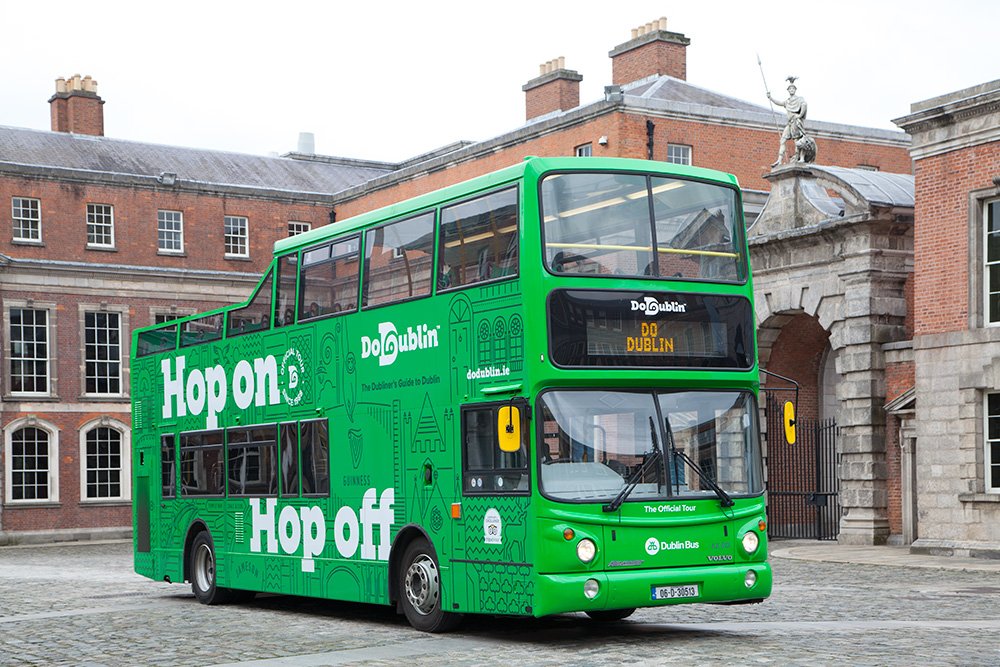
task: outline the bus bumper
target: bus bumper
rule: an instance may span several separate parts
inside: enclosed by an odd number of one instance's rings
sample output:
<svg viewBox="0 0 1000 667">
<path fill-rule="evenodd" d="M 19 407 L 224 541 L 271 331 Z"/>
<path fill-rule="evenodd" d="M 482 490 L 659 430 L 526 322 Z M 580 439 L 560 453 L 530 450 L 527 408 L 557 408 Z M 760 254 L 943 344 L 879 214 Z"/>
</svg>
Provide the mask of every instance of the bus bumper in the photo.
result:
<svg viewBox="0 0 1000 667">
<path fill-rule="evenodd" d="M 571 612 L 580 612 L 695 603 L 723 603 L 760 601 L 769 596 L 772 588 L 772 572 L 769 564 L 764 562 L 694 567 L 616 571 L 602 571 L 568 574 L 537 574 L 537 585 L 532 614 L 538 616 Z M 697 596 L 665 599 L 654 599 L 653 588 L 674 587 L 686 587 L 697 584 Z M 599 586 L 597 594 L 589 599 L 584 592 L 586 581 L 595 579 Z M 752 570 L 756 578 L 752 586 L 747 585 L 747 573 Z"/>
</svg>

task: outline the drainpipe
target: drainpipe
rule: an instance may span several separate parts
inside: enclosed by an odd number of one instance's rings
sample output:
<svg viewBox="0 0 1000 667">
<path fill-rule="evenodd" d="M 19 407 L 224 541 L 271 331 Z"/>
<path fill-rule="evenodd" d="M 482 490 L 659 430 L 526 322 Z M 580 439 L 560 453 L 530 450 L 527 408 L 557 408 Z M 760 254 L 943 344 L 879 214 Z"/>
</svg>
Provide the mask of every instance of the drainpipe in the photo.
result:
<svg viewBox="0 0 1000 667">
<path fill-rule="evenodd" d="M 646 123 L 647 145 L 647 159 L 653 160 L 654 152 L 654 134 L 655 126 L 653 122 L 647 119 Z"/>
</svg>

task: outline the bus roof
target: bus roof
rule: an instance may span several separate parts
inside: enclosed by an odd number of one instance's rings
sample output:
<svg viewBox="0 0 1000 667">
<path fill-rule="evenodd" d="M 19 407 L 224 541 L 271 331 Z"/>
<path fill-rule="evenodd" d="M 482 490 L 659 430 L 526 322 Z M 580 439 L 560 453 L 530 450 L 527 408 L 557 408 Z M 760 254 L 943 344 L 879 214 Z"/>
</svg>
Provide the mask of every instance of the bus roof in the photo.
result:
<svg viewBox="0 0 1000 667">
<path fill-rule="evenodd" d="M 719 171 L 697 167 L 640 159 L 588 157 L 542 157 L 528 156 L 521 163 L 481 176 L 371 211 L 291 237 L 280 239 L 274 244 L 274 254 L 279 255 L 291 250 L 362 228 L 370 224 L 420 211 L 449 200 L 502 184 L 521 177 L 532 171 L 536 176 L 548 171 L 575 170 L 583 171 L 602 170 L 641 171 L 696 178 L 739 187 L 735 176 Z"/>
</svg>

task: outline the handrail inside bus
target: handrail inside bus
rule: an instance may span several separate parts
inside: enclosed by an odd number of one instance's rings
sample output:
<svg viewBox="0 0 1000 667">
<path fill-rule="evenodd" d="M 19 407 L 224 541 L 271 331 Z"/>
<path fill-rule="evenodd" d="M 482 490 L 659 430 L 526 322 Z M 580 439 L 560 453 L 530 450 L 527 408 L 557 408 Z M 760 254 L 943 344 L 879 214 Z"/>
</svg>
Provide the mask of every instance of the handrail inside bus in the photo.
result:
<svg viewBox="0 0 1000 667">
<path fill-rule="evenodd" d="M 570 243 L 550 242 L 546 242 L 547 247 L 574 249 L 620 250 L 652 251 L 651 246 L 637 246 L 606 244 Z M 667 254 L 699 255 L 717 257 L 736 258 L 740 257 L 737 253 L 716 251 L 712 251 L 658 247 L 656 252 Z"/>
</svg>

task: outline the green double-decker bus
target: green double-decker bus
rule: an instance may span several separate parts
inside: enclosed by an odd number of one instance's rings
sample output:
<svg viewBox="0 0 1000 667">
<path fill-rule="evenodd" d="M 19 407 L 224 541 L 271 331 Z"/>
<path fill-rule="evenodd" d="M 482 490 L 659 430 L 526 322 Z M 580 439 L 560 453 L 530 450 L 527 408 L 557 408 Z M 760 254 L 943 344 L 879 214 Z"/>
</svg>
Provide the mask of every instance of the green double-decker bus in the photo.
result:
<svg viewBox="0 0 1000 667">
<path fill-rule="evenodd" d="M 734 177 L 709 170 L 641 160 L 590 158 L 529 158 L 515 166 L 275 243 L 273 261 L 248 302 L 136 331 L 132 351 L 135 570 L 155 580 L 190 581 L 197 600 L 211 605 L 266 592 L 396 605 L 416 628 L 437 632 L 453 627 L 464 613 L 541 616 L 581 611 L 598 620 L 621 620 L 637 608 L 672 604 L 759 602 L 771 592 L 757 401 L 759 383 L 751 284 L 739 186 Z"/>
</svg>

